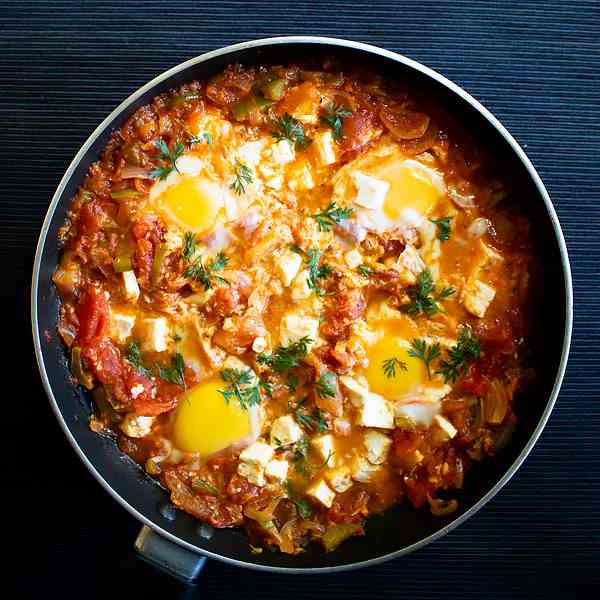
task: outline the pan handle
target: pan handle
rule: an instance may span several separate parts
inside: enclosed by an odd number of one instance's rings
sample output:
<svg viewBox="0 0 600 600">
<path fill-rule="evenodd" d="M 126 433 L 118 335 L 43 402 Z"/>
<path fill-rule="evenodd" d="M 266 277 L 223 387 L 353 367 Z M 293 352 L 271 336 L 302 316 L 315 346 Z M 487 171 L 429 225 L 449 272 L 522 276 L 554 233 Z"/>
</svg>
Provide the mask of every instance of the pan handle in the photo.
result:
<svg viewBox="0 0 600 600">
<path fill-rule="evenodd" d="M 204 566 L 206 558 L 198 553 L 188 550 L 168 540 L 144 525 L 141 529 L 135 542 L 135 549 L 140 558 L 157 568 L 189 584 L 194 583 Z"/>
</svg>

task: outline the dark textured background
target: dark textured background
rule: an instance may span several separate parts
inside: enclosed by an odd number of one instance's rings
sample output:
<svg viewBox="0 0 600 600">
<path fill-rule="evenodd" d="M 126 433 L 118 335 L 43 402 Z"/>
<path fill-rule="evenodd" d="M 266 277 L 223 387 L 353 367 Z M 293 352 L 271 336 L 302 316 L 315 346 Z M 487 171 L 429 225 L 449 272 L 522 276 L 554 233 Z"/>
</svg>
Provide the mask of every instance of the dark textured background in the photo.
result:
<svg viewBox="0 0 600 600">
<path fill-rule="evenodd" d="M 575 288 L 576 318 L 571 360 L 557 406 L 537 446 L 516 476 L 479 514 L 445 538 L 412 555 L 365 571 L 326 576 L 291 577 L 243 571 L 213 561 L 206 566 L 200 587 L 206 597 L 317 598 L 448 598 L 585 597 L 600 590 L 600 401 L 599 316 L 599 128 L 600 3 L 595 1 L 500 2 L 494 1 L 411 2 L 332 0 L 325 2 L 172 1 L 166 2 L 0 2 L 0 164 L 2 168 L 0 200 L 0 261 L 6 278 L 0 288 L 3 318 L 4 374 L 13 387 L 4 387 L 0 449 L 0 485 L 5 489 L 4 540 L 2 589 L 16 582 L 18 598 L 60 593 L 63 598 L 135 592 L 137 597 L 185 598 L 194 596 L 175 582 L 137 562 L 130 549 L 139 525 L 102 490 L 79 462 L 54 421 L 34 366 L 28 314 L 29 282 L 35 243 L 47 205 L 68 163 L 92 130 L 128 94 L 163 70 L 210 49 L 253 38 L 287 34 L 317 34 L 344 37 L 393 49 L 438 70 L 478 98 L 503 122 L 523 146 L 545 182 L 559 214 L 571 255 Z"/>
</svg>

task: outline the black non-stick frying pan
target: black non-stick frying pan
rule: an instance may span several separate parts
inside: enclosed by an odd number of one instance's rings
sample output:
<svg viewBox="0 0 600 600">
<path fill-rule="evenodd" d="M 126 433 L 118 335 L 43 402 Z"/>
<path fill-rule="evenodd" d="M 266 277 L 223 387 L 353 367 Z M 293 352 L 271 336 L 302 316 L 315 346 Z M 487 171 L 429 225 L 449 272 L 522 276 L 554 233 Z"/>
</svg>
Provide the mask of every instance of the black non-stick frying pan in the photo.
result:
<svg viewBox="0 0 600 600">
<path fill-rule="evenodd" d="M 68 168 L 50 204 L 39 239 L 33 272 L 31 306 L 35 350 L 43 384 L 60 425 L 80 458 L 103 487 L 134 516 L 145 525 L 136 543 L 139 552 L 146 558 L 185 578 L 194 578 L 206 556 L 249 568 L 297 573 L 334 571 L 362 567 L 402 555 L 433 541 L 470 517 L 504 486 L 530 452 L 545 425 L 558 394 L 567 361 L 572 327 L 572 285 L 566 246 L 554 208 L 540 178 L 527 157 L 503 126 L 483 107 L 459 87 L 428 68 L 395 53 L 364 44 L 323 37 L 281 37 L 246 42 L 204 54 L 175 67 L 152 80 L 119 105 L 89 137 Z M 97 160 L 112 131 L 119 128 L 133 112 L 159 94 L 190 80 L 208 78 L 235 61 L 245 64 L 306 60 L 320 55 L 337 57 L 347 64 L 360 64 L 385 76 L 407 82 L 448 109 L 486 149 L 492 149 L 497 165 L 518 191 L 520 203 L 530 218 L 543 268 L 540 295 L 533 325 L 531 362 L 537 373 L 536 381 L 517 402 L 518 427 L 512 441 L 497 458 L 475 466 L 465 477 L 465 488 L 458 494 L 459 510 L 446 518 L 434 517 L 427 511 L 398 506 L 367 521 L 365 537 L 351 538 L 330 554 L 315 546 L 296 556 L 267 552 L 252 554 L 245 534 L 238 530 L 211 530 L 183 512 L 172 510 L 167 492 L 147 476 L 108 439 L 93 433 L 88 426 L 92 399 L 71 381 L 63 348 L 56 331 L 59 299 L 50 279 L 59 259 L 58 230 L 65 218 L 71 198 L 81 184 L 91 163 Z"/>
</svg>

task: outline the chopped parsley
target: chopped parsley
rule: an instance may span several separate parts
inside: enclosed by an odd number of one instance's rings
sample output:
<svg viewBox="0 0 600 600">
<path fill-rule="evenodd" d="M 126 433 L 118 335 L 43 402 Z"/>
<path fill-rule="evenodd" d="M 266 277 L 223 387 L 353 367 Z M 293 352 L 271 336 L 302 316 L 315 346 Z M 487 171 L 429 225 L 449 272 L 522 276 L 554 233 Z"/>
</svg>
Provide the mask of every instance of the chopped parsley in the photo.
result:
<svg viewBox="0 0 600 600">
<path fill-rule="evenodd" d="M 173 149 L 171 152 L 166 143 L 162 140 L 158 140 L 154 142 L 156 147 L 159 151 L 159 154 L 154 157 L 157 160 L 163 161 L 167 163 L 165 166 L 155 168 L 149 173 L 150 178 L 163 180 L 174 170 L 179 172 L 176 165 L 177 160 L 184 152 L 184 144 L 178 141 L 173 145 Z"/>
<path fill-rule="evenodd" d="M 251 171 L 246 165 L 237 159 L 234 166 L 234 177 L 233 181 L 229 186 L 236 194 L 241 195 L 245 193 L 246 189 L 246 184 L 251 184 L 253 180 Z"/>
<path fill-rule="evenodd" d="M 311 249 L 306 252 L 307 260 L 307 265 L 309 273 L 307 282 L 310 289 L 315 292 L 316 295 L 323 296 L 332 295 L 332 293 L 324 291 L 319 285 L 319 281 L 328 277 L 333 271 L 332 267 L 325 264 L 319 265 L 321 256 L 321 252 L 317 249 Z"/>
<path fill-rule="evenodd" d="M 225 383 L 229 384 L 227 388 L 219 391 L 227 404 L 233 399 L 237 399 L 242 409 L 247 410 L 248 408 L 259 404 L 261 400 L 260 388 L 262 387 L 260 381 L 257 380 L 253 372 L 249 369 L 243 369 L 227 368 L 222 370 L 220 374 L 221 378 Z"/>
<path fill-rule="evenodd" d="M 193 233 L 188 231 L 184 236 L 184 246 L 182 251 L 182 255 L 186 260 L 190 261 L 195 253 L 196 247 L 195 237 Z"/>
<path fill-rule="evenodd" d="M 215 257 L 215 258 L 205 265 L 202 261 L 201 255 L 187 267 L 182 276 L 191 278 L 197 281 L 203 285 L 205 290 L 210 290 L 213 286 L 213 279 L 226 285 L 231 285 L 227 279 L 215 274 L 215 271 L 223 270 L 229 262 L 229 258 L 224 253 L 220 252 Z M 183 249 L 185 253 L 186 248 Z"/>
<path fill-rule="evenodd" d="M 269 355 L 262 353 L 257 356 L 257 361 L 261 364 L 269 366 L 275 371 L 279 373 L 283 373 L 300 365 L 299 360 L 306 356 L 308 351 L 308 347 L 313 341 L 310 337 L 305 336 L 287 346 L 279 346 L 274 353 Z"/>
<path fill-rule="evenodd" d="M 295 418 L 301 426 L 310 431 L 315 431 L 319 433 L 325 432 L 328 428 L 326 420 L 325 420 L 321 411 L 318 407 L 314 407 L 311 413 L 308 413 L 304 407 L 304 405 L 308 398 L 303 398 L 297 405 L 294 411 Z"/>
<path fill-rule="evenodd" d="M 445 383 L 454 383 L 460 376 L 468 374 L 469 364 L 480 358 L 480 345 L 479 341 L 469 326 L 462 326 L 460 330 L 458 341 L 454 347 L 448 350 L 448 359 L 439 361 L 439 367 L 435 374 L 443 375 Z"/>
<path fill-rule="evenodd" d="M 204 133 L 200 135 L 192 137 L 188 142 L 190 146 L 201 144 L 205 142 L 207 145 L 211 145 L 213 141 L 212 136 L 208 133 Z"/>
<path fill-rule="evenodd" d="M 352 113 L 349 109 L 339 106 L 332 102 L 326 105 L 324 114 L 320 118 L 321 122 L 332 129 L 332 135 L 335 140 L 339 140 L 343 138 L 342 126 L 343 128 L 343 123 L 342 119 L 351 115 Z"/>
<path fill-rule="evenodd" d="M 325 372 L 319 379 L 315 384 L 315 389 L 318 396 L 322 399 L 336 396 L 336 377 L 334 373 L 330 372 Z"/>
<path fill-rule="evenodd" d="M 407 364 L 396 357 L 391 358 L 387 359 L 382 362 L 382 367 L 384 374 L 388 379 L 396 377 L 396 369 L 404 371 L 408 371 Z"/>
<path fill-rule="evenodd" d="M 439 343 L 428 345 L 425 340 L 414 338 L 411 343 L 411 348 L 408 352 L 409 356 L 420 359 L 425 365 L 429 380 L 431 378 L 431 362 L 440 357 L 440 347 Z"/>
<path fill-rule="evenodd" d="M 351 217 L 354 212 L 352 208 L 342 208 L 337 206 L 335 202 L 331 202 L 325 209 L 317 213 L 310 215 L 317 223 L 320 231 L 325 232 L 330 231 L 332 226 L 339 225 L 342 221 Z"/>
<path fill-rule="evenodd" d="M 362 276 L 367 278 L 373 275 L 374 271 L 371 267 L 365 264 L 361 264 L 363 265 L 358 266 L 356 270 Z"/>
<path fill-rule="evenodd" d="M 141 374 L 147 377 L 152 377 L 151 371 L 144 366 L 139 342 L 134 340 L 134 341 L 129 342 L 125 349 L 125 357 L 130 364 Z"/>
<path fill-rule="evenodd" d="M 443 217 L 445 218 L 433 219 L 429 220 L 436 225 L 438 229 L 438 233 L 437 236 L 440 241 L 445 241 L 449 240 L 451 233 L 451 225 L 452 217 Z"/>
<path fill-rule="evenodd" d="M 161 379 L 184 388 L 186 387 L 184 373 L 185 366 L 183 356 L 179 353 L 175 353 L 171 360 L 171 365 L 168 367 L 162 367 L 161 365 L 157 365 L 158 374 Z"/>
<path fill-rule="evenodd" d="M 286 112 L 283 116 L 274 122 L 274 129 L 272 132 L 272 136 L 278 141 L 287 140 L 298 150 L 305 150 L 312 141 L 312 140 L 306 136 L 303 126 L 300 122 L 287 113 Z"/>
<path fill-rule="evenodd" d="M 456 292 L 454 288 L 448 287 L 436 291 L 431 273 L 428 269 L 424 269 L 417 277 L 416 285 L 411 287 L 408 292 L 411 301 L 399 308 L 404 312 L 416 316 L 422 313 L 430 317 L 438 313 L 445 313 L 445 310 L 439 305 L 438 301 L 445 299 Z"/>
</svg>

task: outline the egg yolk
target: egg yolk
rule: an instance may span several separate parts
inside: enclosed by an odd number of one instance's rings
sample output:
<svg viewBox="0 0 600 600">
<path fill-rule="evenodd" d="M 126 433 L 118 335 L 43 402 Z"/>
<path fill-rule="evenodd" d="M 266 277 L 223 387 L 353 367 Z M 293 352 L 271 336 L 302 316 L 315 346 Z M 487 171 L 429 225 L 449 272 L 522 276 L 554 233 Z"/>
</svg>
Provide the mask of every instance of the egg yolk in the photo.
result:
<svg viewBox="0 0 600 600">
<path fill-rule="evenodd" d="M 184 178 L 183 180 L 167 188 L 158 199 L 159 204 L 164 212 L 181 227 L 196 233 L 200 233 L 209 229 L 215 224 L 218 212 L 222 205 L 222 190 L 218 184 L 202 178 Z"/>
<path fill-rule="evenodd" d="M 231 401 L 227 404 L 219 390 L 225 386 L 220 379 L 215 378 L 199 384 L 187 392 L 181 399 L 175 418 L 173 435 L 176 447 L 184 451 L 197 452 L 202 456 L 207 456 L 227 447 L 241 439 L 251 434 L 251 412 L 242 409 L 238 402 Z"/>
<path fill-rule="evenodd" d="M 440 198 L 440 191 L 432 180 L 432 176 L 427 172 L 427 168 L 412 160 L 405 160 L 401 161 L 394 159 L 377 167 L 373 172 L 373 176 L 390 182 L 390 188 L 386 196 L 383 208 L 386 215 L 390 220 L 395 221 L 400 217 L 403 210 L 409 208 L 423 215 L 427 215 L 435 206 Z"/>
<path fill-rule="evenodd" d="M 365 376 L 368 382 L 370 390 L 390 400 L 396 399 L 409 393 L 419 385 L 426 384 L 428 380 L 426 370 L 422 361 L 408 355 L 409 346 L 403 338 L 385 336 L 373 345 L 368 354 L 369 364 L 365 372 Z M 389 369 L 383 368 L 386 364 L 390 365 L 393 359 L 394 375 Z"/>
</svg>

